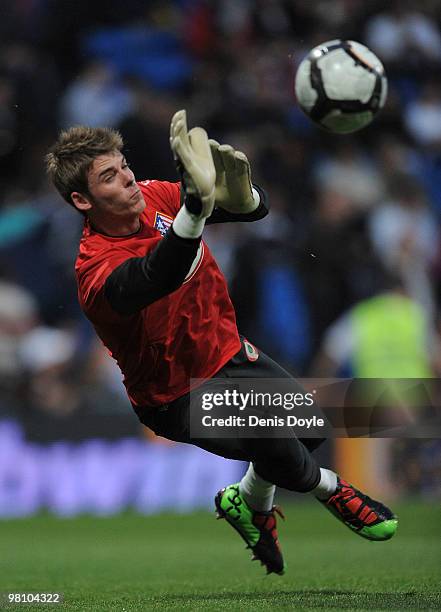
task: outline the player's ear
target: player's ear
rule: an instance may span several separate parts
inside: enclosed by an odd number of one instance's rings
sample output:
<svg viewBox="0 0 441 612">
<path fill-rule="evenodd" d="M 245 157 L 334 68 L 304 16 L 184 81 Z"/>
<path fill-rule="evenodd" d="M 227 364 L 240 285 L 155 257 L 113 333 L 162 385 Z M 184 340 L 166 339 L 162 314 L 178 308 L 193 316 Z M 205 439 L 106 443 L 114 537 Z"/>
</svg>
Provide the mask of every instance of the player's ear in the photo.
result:
<svg viewBox="0 0 441 612">
<path fill-rule="evenodd" d="M 92 205 L 89 199 L 85 196 L 79 192 L 72 192 L 71 195 L 71 199 L 75 207 L 82 212 L 86 212 L 92 208 Z"/>
</svg>

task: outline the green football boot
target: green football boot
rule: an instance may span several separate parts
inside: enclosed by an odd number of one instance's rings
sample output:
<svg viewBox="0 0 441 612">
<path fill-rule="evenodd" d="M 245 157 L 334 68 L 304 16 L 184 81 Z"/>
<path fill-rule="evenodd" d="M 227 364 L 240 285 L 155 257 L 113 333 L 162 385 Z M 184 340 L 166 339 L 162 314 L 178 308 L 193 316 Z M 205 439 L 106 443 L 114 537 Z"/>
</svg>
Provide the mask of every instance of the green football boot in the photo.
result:
<svg viewBox="0 0 441 612">
<path fill-rule="evenodd" d="M 239 534 L 253 553 L 252 560 L 259 560 L 266 568 L 267 574 L 274 573 L 282 575 L 286 569 L 281 551 L 276 528 L 276 513 L 283 518 L 283 514 L 278 506 L 273 506 L 272 510 L 265 512 L 252 510 L 240 494 L 239 489 L 239 483 L 228 486 L 218 492 L 215 498 L 215 502 L 217 513 L 217 518 L 226 520 Z"/>
<path fill-rule="evenodd" d="M 372 541 L 382 541 L 390 539 L 397 532 L 398 521 L 397 517 L 391 510 L 381 503 L 372 499 L 339 477 L 337 477 L 337 488 L 335 493 L 327 500 L 323 501 L 319 500 L 329 511 L 354 532 L 363 537 Z"/>
</svg>

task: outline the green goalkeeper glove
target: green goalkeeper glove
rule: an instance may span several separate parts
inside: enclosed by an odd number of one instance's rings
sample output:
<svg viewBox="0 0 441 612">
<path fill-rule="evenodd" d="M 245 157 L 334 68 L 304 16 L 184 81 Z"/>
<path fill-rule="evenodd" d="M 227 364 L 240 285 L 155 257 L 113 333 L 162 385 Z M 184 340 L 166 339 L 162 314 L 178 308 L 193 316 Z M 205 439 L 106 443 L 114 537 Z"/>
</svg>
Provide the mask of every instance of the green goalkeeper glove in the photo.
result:
<svg viewBox="0 0 441 612">
<path fill-rule="evenodd" d="M 210 138 L 209 142 L 216 170 L 216 174 L 215 195 L 216 205 L 231 213 L 244 214 L 252 212 L 259 204 L 259 195 L 254 196 L 251 180 L 251 171 L 249 162 L 245 154 L 235 150 L 231 145 L 221 145 L 216 141 Z"/>
<path fill-rule="evenodd" d="M 215 193 L 216 171 L 206 131 L 198 126 L 187 131 L 186 110 L 181 110 L 175 113 L 171 121 L 170 132 L 170 143 L 174 158 L 182 174 L 182 182 L 186 193 L 189 197 L 186 205 L 190 212 L 201 218 L 209 217 L 212 213 L 215 203 Z"/>
</svg>

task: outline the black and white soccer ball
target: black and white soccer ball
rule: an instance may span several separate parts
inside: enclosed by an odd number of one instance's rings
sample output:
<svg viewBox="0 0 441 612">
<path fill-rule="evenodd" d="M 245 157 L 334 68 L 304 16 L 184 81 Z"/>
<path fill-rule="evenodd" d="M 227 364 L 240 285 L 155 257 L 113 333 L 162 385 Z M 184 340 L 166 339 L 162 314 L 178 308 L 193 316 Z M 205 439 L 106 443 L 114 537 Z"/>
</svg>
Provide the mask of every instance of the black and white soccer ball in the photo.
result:
<svg viewBox="0 0 441 612">
<path fill-rule="evenodd" d="M 319 45 L 312 49 L 300 64 L 296 74 L 295 85 L 296 97 L 301 108 L 313 121 L 329 131 L 337 133 L 348 133 L 357 131 L 368 125 L 385 103 L 387 95 L 387 81 L 383 65 L 376 55 L 364 45 L 350 40 L 332 40 Z"/>
</svg>

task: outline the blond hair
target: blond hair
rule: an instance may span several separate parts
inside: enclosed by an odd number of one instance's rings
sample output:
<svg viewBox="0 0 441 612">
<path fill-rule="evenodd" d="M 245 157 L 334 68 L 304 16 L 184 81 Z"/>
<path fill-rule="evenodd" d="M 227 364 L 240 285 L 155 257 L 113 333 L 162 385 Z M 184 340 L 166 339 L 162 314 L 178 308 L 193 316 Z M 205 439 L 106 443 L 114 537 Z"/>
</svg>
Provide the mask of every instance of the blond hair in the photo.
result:
<svg viewBox="0 0 441 612">
<path fill-rule="evenodd" d="M 75 191 L 89 195 L 88 172 L 93 162 L 98 156 L 120 151 L 123 147 L 123 140 L 119 132 L 110 128 L 95 128 L 84 126 L 75 126 L 60 133 L 58 139 L 45 157 L 47 173 L 60 194 L 69 204 L 74 205 L 70 194 Z"/>
</svg>

